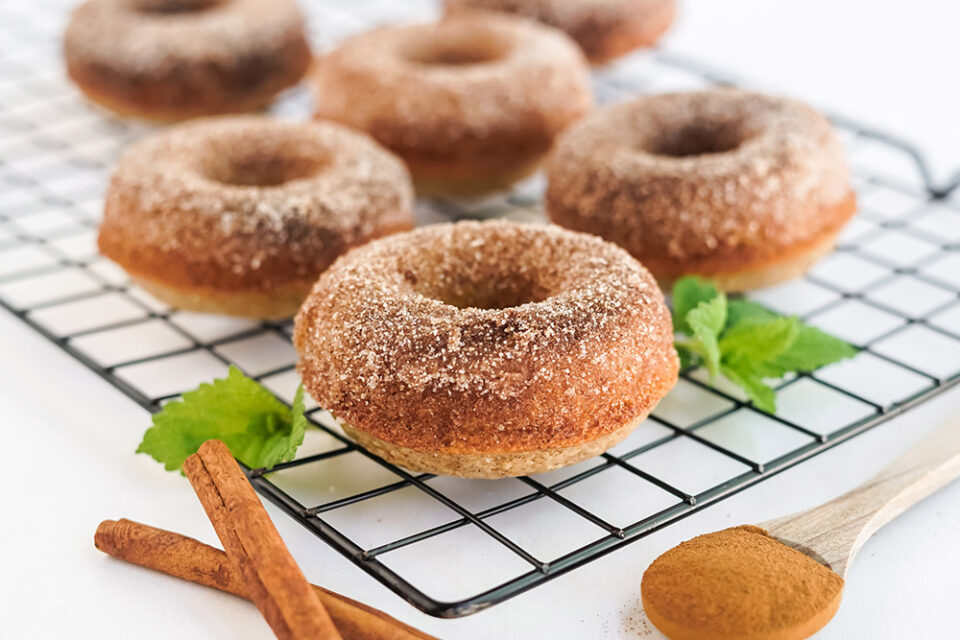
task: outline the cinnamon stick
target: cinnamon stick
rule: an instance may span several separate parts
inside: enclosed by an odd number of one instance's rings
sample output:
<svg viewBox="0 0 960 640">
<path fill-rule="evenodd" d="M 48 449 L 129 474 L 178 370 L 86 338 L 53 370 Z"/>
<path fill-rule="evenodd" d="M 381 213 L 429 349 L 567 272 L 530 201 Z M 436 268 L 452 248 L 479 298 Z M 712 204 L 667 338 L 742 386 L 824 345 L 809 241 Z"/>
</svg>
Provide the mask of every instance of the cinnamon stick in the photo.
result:
<svg viewBox="0 0 960 640">
<path fill-rule="evenodd" d="M 124 519 L 108 520 L 100 524 L 95 535 L 95 546 L 110 556 L 173 576 L 246 598 L 244 585 L 224 552 L 190 537 Z M 438 640 L 433 637 L 406 625 L 385 613 L 341 595 L 314 585 L 314 590 L 345 640 Z"/>
<path fill-rule="evenodd" d="M 183 468 L 221 541 L 235 571 L 239 575 L 246 594 L 257 607 L 280 640 L 323 639 L 337 640 L 341 638 L 328 613 L 292 557 L 249 482 L 225 444 L 218 440 L 209 440 L 185 461 Z"/>
</svg>

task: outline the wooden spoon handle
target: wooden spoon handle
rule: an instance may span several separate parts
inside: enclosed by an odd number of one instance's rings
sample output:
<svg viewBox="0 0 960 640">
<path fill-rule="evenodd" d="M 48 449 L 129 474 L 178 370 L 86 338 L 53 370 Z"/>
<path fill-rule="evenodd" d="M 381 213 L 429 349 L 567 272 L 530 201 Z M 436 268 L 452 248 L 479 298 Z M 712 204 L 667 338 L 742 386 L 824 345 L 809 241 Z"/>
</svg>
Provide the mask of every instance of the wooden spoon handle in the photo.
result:
<svg viewBox="0 0 960 640">
<path fill-rule="evenodd" d="M 882 526 L 922 499 L 960 476 L 960 421 L 953 420 L 908 452 L 898 458 L 868 482 L 826 504 L 808 511 L 767 522 L 761 525 L 772 535 L 816 558 L 843 576 L 850 562 L 863 543 Z"/>
</svg>

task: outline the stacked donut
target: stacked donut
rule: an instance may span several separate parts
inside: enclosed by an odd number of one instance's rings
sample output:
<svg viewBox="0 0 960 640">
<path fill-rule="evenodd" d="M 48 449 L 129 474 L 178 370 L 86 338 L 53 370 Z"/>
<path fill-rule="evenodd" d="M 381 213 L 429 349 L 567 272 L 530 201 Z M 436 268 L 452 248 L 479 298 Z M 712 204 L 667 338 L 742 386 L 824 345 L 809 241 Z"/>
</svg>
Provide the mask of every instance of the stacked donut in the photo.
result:
<svg viewBox="0 0 960 640">
<path fill-rule="evenodd" d="M 790 100 L 733 90 L 642 97 L 593 112 L 588 67 L 654 42 L 674 18 L 673 0 L 523 1 L 447 0 L 447 16 L 436 23 L 386 27 L 353 37 L 312 63 L 316 119 L 290 123 L 261 116 L 217 115 L 260 108 L 304 76 L 311 61 L 300 14 L 292 0 L 90 0 L 75 12 L 64 39 L 68 73 L 93 100 L 118 112 L 160 120 L 208 116 L 152 134 L 123 153 L 109 186 L 99 241 L 101 251 L 126 269 L 137 284 L 174 307 L 262 318 L 296 317 L 294 337 L 305 387 L 363 447 L 412 470 L 487 478 L 542 472 L 594 456 L 624 439 L 674 385 L 678 368 L 669 313 L 659 286 L 689 272 L 711 277 L 729 291 L 765 286 L 800 273 L 828 249 L 855 207 L 840 146 L 828 122 L 813 110 Z M 414 189 L 419 195 L 474 194 L 505 187 L 536 169 L 548 156 L 546 210 L 557 226 L 465 222 L 414 229 Z"/>
</svg>

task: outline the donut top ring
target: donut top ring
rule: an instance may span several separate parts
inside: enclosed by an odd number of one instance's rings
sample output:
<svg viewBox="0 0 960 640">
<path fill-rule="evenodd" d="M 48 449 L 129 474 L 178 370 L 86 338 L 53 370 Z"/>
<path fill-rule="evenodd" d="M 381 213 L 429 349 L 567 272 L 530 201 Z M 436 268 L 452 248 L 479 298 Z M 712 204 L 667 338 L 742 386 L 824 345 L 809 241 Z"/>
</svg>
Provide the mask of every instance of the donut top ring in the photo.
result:
<svg viewBox="0 0 960 640">
<path fill-rule="evenodd" d="M 301 356 L 299 367 L 307 390 L 328 410 L 355 429 L 398 446 L 440 454 L 499 454 L 575 446 L 603 437 L 644 416 L 675 382 L 677 371 L 670 316 L 658 287 L 644 268 L 621 249 L 596 237 L 548 227 L 497 221 L 434 225 L 375 241 L 345 255 L 321 277 L 297 316 L 294 339 Z M 472 475 L 492 478 L 492 458 L 484 458 Z"/>
<path fill-rule="evenodd" d="M 676 0 L 597 0 L 590 2 L 579 0 L 445 0 L 447 12 L 481 9 L 506 12 L 529 17 L 562 30 L 577 42 L 592 64 L 601 64 L 638 48 L 653 46 L 673 22 L 676 10 Z"/>
<path fill-rule="evenodd" d="M 562 226 L 598 234 L 625 247 L 660 279 L 668 280 L 690 272 L 712 276 L 765 266 L 831 239 L 855 211 L 855 201 L 841 144 L 828 121 L 809 107 L 795 101 L 731 89 L 643 97 L 605 108 L 563 135 L 549 164 L 546 204 L 550 217 Z"/>
<path fill-rule="evenodd" d="M 416 182 L 427 191 L 444 190 L 443 183 L 459 181 L 482 191 L 488 181 L 497 187 L 531 171 L 550 148 L 557 133 L 588 110 L 592 103 L 587 66 L 575 45 L 560 32 L 528 20 L 492 13 L 444 19 L 437 23 L 387 27 L 353 37 L 317 62 L 313 78 L 316 89 L 316 117 L 332 119 L 365 131 L 406 160 Z"/>
<path fill-rule="evenodd" d="M 75 10 L 64 34 L 64 49 L 69 76 L 93 99 L 118 113 L 163 120 L 254 110 L 265 105 L 280 91 L 299 82 L 311 62 L 302 16 L 294 0 L 89 0 Z"/>
<path fill-rule="evenodd" d="M 293 291 L 292 308 L 287 303 L 268 318 L 292 313 L 320 273 L 344 250 L 378 236 L 412 227 L 412 187 L 403 164 L 364 135 L 331 123 L 293 123 L 249 115 L 196 120 L 161 132 L 133 145 L 120 159 L 108 189 L 99 239 L 100 250 L 139 279 L 197 293 L 273 293 Z"/>
</svg>

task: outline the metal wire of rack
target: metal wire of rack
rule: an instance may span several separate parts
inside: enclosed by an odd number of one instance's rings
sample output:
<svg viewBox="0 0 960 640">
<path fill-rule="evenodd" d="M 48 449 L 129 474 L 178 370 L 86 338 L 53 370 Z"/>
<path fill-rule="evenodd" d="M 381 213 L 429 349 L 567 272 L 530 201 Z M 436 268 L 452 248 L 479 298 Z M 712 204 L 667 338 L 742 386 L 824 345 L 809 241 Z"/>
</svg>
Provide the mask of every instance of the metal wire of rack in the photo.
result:
<svg viewBox="0 0 960 640">
<path fill-rule="evenodd" d="M 952 186 L 933 186 L 921 155 L 909 144 L 836 115 L 833 119 L 849 149 L 862 211 L 843 234 L 836 252 L 817 265 L 805 278 L 752 296 L 777 311 L 793 313 L 863 347 L 855 359 L 778 382 L 778 414 L 759 413 L 734 387 L 713 386 L 701 371 L 685 371 L 677 387 L 627 441 L 591 461 L 539 476 L 495 481 L 473 481 L 416 474 L 389 464 L 351 443 L 322 408 L 309 410 L 316 424 L 297 459 L 270 470 L 247 470 L 257 490 L 351 561 L 418 608 L 434 616 L 455 617 L 479 611 L 542 584 L 841 443 L 960 382 L 960 205 L 947 197 Z M 131 284 L 121 270 L 97 255 L 94 240 L 107 173 L 120 147 L 149 128 L 121 121 L 87 106 L 67 84 L 60 67 L 57 41 L 69 2 L 0 6 L 0 37 L 25 45 L 0 55 L 0 304 L 149 411 L 235 364 L 289 402 L 297 383 L 289 323 L 259 323 L 171 310 Z M 595 89 L 602 103 L 638 93 L 730 83 L 727 76 L 666 52 L 637 55 L 595 74 Z M 380 22 L 430 16 L 432 2 L 361 1 L 310 6 L 314 40 L 325 44 Z M 496 215 L 538 221 L 542 179 L 533 178 L 506 194 L 469 202 L 431 201 L 420 204 L 421 222 Z M 304 92 L 293 91 L 273 109 L 279 115 L 307 115 Z"/>
</svg>

